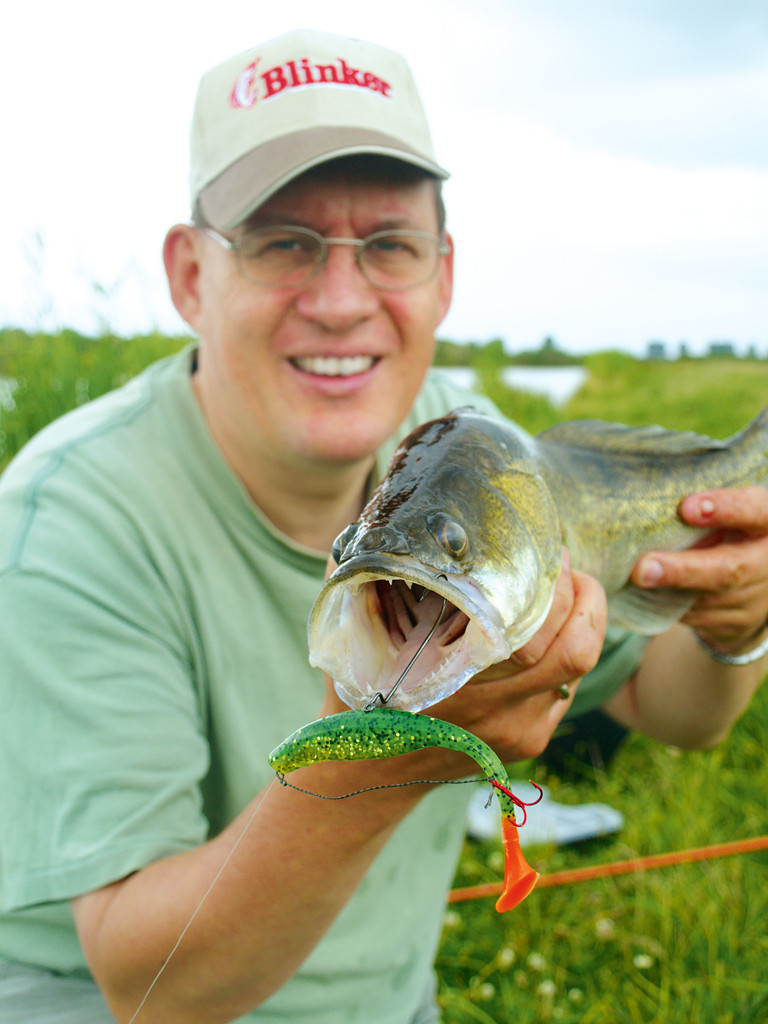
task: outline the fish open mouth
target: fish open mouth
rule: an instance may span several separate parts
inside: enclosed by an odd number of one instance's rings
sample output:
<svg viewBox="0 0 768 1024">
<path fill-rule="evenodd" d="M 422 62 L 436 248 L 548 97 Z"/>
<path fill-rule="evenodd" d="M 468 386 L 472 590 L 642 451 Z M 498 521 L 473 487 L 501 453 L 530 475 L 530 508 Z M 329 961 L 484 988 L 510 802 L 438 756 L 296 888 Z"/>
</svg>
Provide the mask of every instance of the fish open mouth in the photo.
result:
<svg viewBox="0 0 768 1024">
<path fill-rule="evenodd" d="M 432 673 L 446 660 L 453 645 L 465 635 L 469 620 L 466 614 L 441 595 L 420 585 L 410 585 L 404 579 L 380 580 L 366 585 L 366 599 L 371 602 L 370 615 L 378 615 L 386 629 L 394 655 L 391 672 L 406 690 L 412 689 Z"/>
<path fill-rule="evenodd" d="M 377 694 L 387 695 L 399 678 L 404 676 L 388 704 L 404 710 L 418 711 L 452 694 L 472 675 L 511 653 L 498 614 L 468 577 L 437 575 L 405 556 L 390 567 L 364 554 L 339 567 L 326 583 L 313 607 L 309 628 L 310 662 L 331 674 L 340 697 L 353 708 L 365 707 Z M 408 665 L 429 636 L 429 640 L 409 669 Z"/>
<path fill-rule="evenodd" d="M 414 638 L 414 634 L 421 631 L 426 622 L 436 627 L 434 635 L 435 644 L 444 648 L 464 634 L 469 621 L 467 615 L 450 602 L 443 605 L 439 594 L 418 585 L 409 586 L 406 580 L 379 580 L 368 587 L 373 590 L 378 606 L 376 610 L 386 625 L 392 642 L 396 646 L 407 647 Z"/>
</svg>

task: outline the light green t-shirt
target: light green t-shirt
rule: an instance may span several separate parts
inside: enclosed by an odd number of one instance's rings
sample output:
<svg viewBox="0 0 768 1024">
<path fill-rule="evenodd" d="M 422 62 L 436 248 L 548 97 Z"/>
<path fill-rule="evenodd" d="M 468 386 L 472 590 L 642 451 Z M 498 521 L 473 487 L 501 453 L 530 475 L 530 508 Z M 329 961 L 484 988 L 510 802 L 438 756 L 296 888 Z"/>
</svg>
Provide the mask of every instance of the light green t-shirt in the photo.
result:
<svg viewBox="0 0 768 1024">
<path fill-rule="evenodd" d="M 324 578 L 326 555 L 300 547 L 283 536 L 261 515 L 213 442 L 190 386 L 193 348 L 151 367 L 128 385 L 66 416 L 37 435 L 0 479 L 0 795 L 0 957 L 65 973 L 88 975 L 67 901 L 169 855 L 195 847 L 223 828 L 273 776 L 266 754 L 295 728 L 318 715 L 323 693 L 322 674 L 308 665 L 306 627 L 309 610 Z M 291 981 L 243 1021 L 392 1024 L 408 1020 L 418 1003 L 436 950 L 444 901 L 464 834 L 466 787 L 443 786 L 433 790 L 401 824 L 332 928 Z M 492 412 L 492 404 L 434 375 L 425 386 L 401 432 L 379 456 L 382 472 L 397 440 L 416 425 L 468 402 Z M 640 656 L 623 633 L 616 648 L 629 653 L 619 678 L 596 669 L 580 689 L 582 704 L 593 687 L 601 702 L 633 670 Z"/>
</svg>

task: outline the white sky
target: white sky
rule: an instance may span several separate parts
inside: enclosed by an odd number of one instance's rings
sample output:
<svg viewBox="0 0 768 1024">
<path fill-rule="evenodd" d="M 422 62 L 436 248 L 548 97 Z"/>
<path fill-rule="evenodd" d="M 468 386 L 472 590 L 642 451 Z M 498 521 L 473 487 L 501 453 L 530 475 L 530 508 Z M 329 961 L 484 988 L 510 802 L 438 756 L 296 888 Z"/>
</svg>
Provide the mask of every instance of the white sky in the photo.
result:
<svg viewBox="0 0 768 1024">
<path fill-rule="evenodd" d="M 572 353 L 614 346 L 643 355 L 650 339 L 700 352 L 713 340 L 729 340 L 768 356 L 768 9 L 766 0 L 400 0 L 371 5 L 355 0 L 297 0 L 275 5 L 238 0 L 197 6 L 180 0 L 140 0 L 118 5 L 90 0 L 39 0 L 6 14 L 0 46 L 0 180 L 4 201 L 0 242 L 0 325 L 71 326 L 90 333 L 106 325 L 120 333 L 184 329 L 166 294 L 159 253 L 166 227 L 187 217 L 188 126 L 199 74 L 221 59 L 286 30 L 310 26 L 368 38 L 402 51 L 414 70 L 431 122 L 438 160 L 453 173 L 446 190 L 450 228 L 458 245 L 455 303 L 439 334 L 458 340 L 502 338 L 512 351 L 538 346 L 548 334 Z"/>
</svg>

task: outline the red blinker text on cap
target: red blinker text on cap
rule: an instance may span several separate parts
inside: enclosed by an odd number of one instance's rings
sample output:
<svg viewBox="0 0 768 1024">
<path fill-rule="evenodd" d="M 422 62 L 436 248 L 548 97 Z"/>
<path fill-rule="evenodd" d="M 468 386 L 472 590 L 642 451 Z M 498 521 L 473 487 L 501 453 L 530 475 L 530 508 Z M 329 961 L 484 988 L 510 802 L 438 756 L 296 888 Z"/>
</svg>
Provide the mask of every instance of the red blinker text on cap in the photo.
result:
<svg viewBox="0 0 768 1024">
<path fill-rule="evenodd" d="M 330 64 L 313 64 L 307 57 L 295 61 L 291 60 L 271 68 L 257 76 L 259 58 L 247 66 L 238 77 L 230 95 L 230 102 L 233 107 L 246 109 L 252 107 L 260 99 L 265 100 L 293 88 L 327 84 L 349 86 L 371 90 L 389 99 L 391 94 L 391 85 L 370 71 L 363 71 L 349 66 L 342 57 Z"/>
</svg>

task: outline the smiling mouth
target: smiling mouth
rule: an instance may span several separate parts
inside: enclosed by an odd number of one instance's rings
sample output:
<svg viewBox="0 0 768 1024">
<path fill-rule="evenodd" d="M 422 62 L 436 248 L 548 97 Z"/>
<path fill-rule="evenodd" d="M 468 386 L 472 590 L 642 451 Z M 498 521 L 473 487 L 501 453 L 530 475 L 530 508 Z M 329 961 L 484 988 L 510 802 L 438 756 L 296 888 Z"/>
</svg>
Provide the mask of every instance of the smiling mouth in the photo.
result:
<svg viewBox="0 0 768 1024">
<path fill-rule="evenodd" d="M 333 356 L 316 356 L 291 359 L 291 364 L 304 372 L 320 376 L 331 377 L 349 377 L 366 372 L 373 367 L 378 360 L 376 357 L 359 355 L 339 357 Z"/>
</svg>

